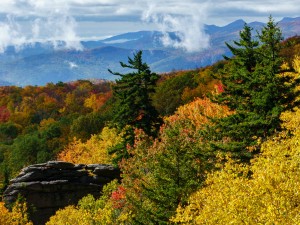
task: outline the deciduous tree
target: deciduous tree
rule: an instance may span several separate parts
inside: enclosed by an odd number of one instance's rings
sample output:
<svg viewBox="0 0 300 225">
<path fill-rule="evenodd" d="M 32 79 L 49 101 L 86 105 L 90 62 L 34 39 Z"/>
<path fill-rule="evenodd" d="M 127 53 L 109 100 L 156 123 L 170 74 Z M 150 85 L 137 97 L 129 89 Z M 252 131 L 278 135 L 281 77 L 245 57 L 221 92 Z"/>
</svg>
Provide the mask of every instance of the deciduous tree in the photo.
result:
<svg viewBox="0 0 300 225">
<path fill-rule="evenodd" d="M 242 164 L 231 159 L 217 171 L 210 174 L 203 187 L 191 195 L 188 206 L 177 208 L 177 214 L 172 220 L 173 223 L 180 224 L 205 224 L 209 225 L 224 224 L 300 224 L 300 219 L 299 214 L 300 210 L 299 203 L 300 199 L 299 194 L 300 172 L 299 167 L 300 145 L 300 132 L 298 128 L 300 121 L 300 109 L 295 112 L 286 112 L 280 117 L 284 122 L 283 126 L 288 130 L 282 132 L 278 135 L 262 144 L 261 153 L 251 160 L 251 164 Z"/>
</svg>

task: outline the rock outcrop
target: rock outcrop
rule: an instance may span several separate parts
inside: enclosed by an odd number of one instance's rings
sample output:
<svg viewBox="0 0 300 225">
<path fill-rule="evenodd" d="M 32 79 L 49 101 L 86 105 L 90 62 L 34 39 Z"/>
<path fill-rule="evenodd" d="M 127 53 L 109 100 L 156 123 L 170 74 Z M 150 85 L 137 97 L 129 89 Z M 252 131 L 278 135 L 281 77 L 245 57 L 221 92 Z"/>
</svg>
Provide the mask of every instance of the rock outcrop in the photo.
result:
<svg viewBox="0 0 300 225">
<path fill-rule="evenodd" d="M 30 218 L 33 221 L 34 225 L 43 225 L 48 220 L 50 216 L 54 215 L 55 211 L 68 205 L 75 204 L 83 197 L 90 193 L 95 197 L 99 197 L 103 186 L 113 180 L 120 178 L 120 171 L 111 165 L 95 164 L 86 165 L 84 164 L 74 164 L 66 162 L 56 161 L 51 161 L 46 163 L 32 165 L 22 169 L 19 175 L 14 179 L 10 181 L 10 184 L 4 193 L 3 198 L 4 202 L 9 205 L 16 201 L 19 195 L 25 198 L 28 205 L 31 209 Z"/>
</svg>

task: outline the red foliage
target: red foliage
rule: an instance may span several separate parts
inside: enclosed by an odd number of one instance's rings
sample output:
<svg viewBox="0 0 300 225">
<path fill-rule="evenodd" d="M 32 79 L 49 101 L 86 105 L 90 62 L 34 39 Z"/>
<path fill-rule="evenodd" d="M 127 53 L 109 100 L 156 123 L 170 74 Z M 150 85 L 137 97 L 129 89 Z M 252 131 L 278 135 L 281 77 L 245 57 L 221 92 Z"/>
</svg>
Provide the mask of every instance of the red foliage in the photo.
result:
<svg viewBox="0 0 300 225">
<path fill-rule="evenodd" d="M 220 84 L 216 84 L 215 86 L 217 93 L 223 93 L 224 91 L 224 87 L 222 83 L 218 83 Z"/>
<path fill-rule="evenodd" d="M 1 106 L 0 109 L 0 122 L 6 122 L 8 121 L 10 117 L 10 113 L 6 106 Z"/>
<path fill-rule="evenodd" d="M 113 203 L 113 207 L 116 209 L 119 209 L 124 207 L 125 203 L 126 194 L 126 190 L 123 186 L 119 186 L 117 190 L 113 192 L 112 191 L 111 199 Z"/>
</svg>

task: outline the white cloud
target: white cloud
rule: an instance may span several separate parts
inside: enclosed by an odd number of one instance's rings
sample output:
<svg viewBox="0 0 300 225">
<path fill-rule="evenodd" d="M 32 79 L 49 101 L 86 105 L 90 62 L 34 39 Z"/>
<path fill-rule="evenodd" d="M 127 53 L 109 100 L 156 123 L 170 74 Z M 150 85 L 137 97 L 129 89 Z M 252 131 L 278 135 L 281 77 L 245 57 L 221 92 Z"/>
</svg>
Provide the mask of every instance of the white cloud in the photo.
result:
<svg viewBox="0 0 300 225">
<path fill-rule="evenodd" d="M 51 11 L 68 11 L 69 15 L 73 16 L 82 15 L 93 15 L 104 16 L 109 15 L 113 16 L 120 15 L 131 15 L 135 13 L 139 14 L 144 11 L 148 3 L 152 3 L 161 9 L 165 9 L 169 12 L 180 12 L 187 13 L 190 8 L 197 9 L 204 3 L 210 3 L 211 11 L 217 12 L 222 9 L 226 9 L 229 14 L 239 9 L 245 9 L 253 11 L 253 16 L 257 13 L 263 12 L 272 13 L 282 12 L 287 13 L 296 13 L 298 14 L 300 6 L 300 0 L 287 0 L 283 1 L 265 0 L 187 0 L 111 0 L 1 0 L 1 4 L 0 13 L 16 14 L 25 16 L 34 15 L 45 16 L 44 13 Z M 226 13 L 221 15 L 216 15 L 217 17 L 226 18 Z"/>
<path fill-rule="evenodd" d="M 0 31 L 1 29 L 0 36 L 0 53 L 3 53 L 5 50 L 7 46 L 15 46 L 16 49 L 22 48 L 21 47 L 26 40 L 24 36 L 21 34 L 20 30 L 20 26 L 16 23 L 15 22 L 12 17 L 7 17 L 7 19 L 6 23 L 1 22 L 0 25 Z"/>
<path fill-rule="evenodd" d="M 66 62 L 69 66 L 70 69 L 78 68 L 79 66 L 75 63 L 70 61 L 66 61 Z"/>
<path fill-rule="evenodd" d="M 154 4 L 150 4 L 148 8 L 143 14 L 142 19 L 149 22 L 157 24 L 161 32 L 163 32 L 162 43 L 166 46 L 183 49 L 189 52 L 196 52 L 209 47 L 209 36 L 205 33 L 203 28 L 207 10 L 205 4 L 199 5 L 199 8 L 193 8 L 193 4 L 182 4 L 178 6 L 174 7 L 170 7 L 170 5 L 162 5 L 158 6 Z M 170 37 L 169 32 L 175 32 L 176 38 Z"/>
<path fill-rule="evenodd" d="M 58 4 L 58 0 L 49 1 L 41 0 L 15 0 L 10 2 L 6 0 L 6 8 L 15 7 L 15 10 L 5 12 L 6 18 L 0 24 L 0 28 L 2 31 L 0 35 L 0 52 L 4 52 L 8 46 L 15 46 L 16 50 L 20 49 L 24 45 L 30 44 L 37 41 L 44 42 L 51 42 L 55 48 L 64 48 L 82 50 L 82 46 L 79 38 L 75 31 L 77 24 L 74 18 L 69 14 L 69 8 L 67 4 Z M 25 22 L 26 21 L 27 26 L 24 26 Z"/>
<path fill-rule="evenodd" d="M 43 35 L 47 37 L 47 41 L 51 41 L 53 44 L 55 48 L 65 48 L 69 49 L 82 50 L 83 47 L 80 43 L 79 36 L 78 38 L 75 29 L 77 24 L 73 17 L 72 17 L 65 15 L 60 15 L 56 17 L 54 16 L 46 18 L 46 22 L 41 20 L 34 24 L 34 29 L 38 29 L 35 27 L 38 27 L 39 33 L 39 35 Z M 42 39 L 42 36 L 37 37 Z M 63 45 L 61 45 L 62 43 L 63 41 Z"/>
<path fill-rule="evenodd" d="M 0 39 L 0 50 L 2 51 L 9 45 L 15 45 L 19 47 L 24 43 L 29 43 L 36 40 L 52 41 L 55 46 L 60 46 L 57 40 L 66 41 L 65 47 L 70 48 L 81 49 L 79 39 L 83 37 L 87 39 L 87 32 L 89 37 L 96 36 L 103 36 L 112 35 L 128 31 L 136 31 L 138 22 L 146 21 L 144 30 L 156 24 L 158 29 L 164 32 L 165 36 L 162 40 L 164 44 L 192 51 L 197 51 L 208 46 L 208 37 L 203 31 L 203 24 L 211 24 L 224 25 L 237 19 L 243 19 L 249 22 L 257 20 L 261 21 L 262 17 L 265 22 L 271 13 L 276 20 L 286 16 L 292 17 L 300 16 L 300 0 L 287 0 L 283 1 L 265 0 L 147 0 L 1 0 L 0 15 L 0 26 L 1 30 Z M 90 31 L 86 32 L 85 23 L 74 19 L 79 17 L 97 24 L 94 34 Z M 168 31 L 177 31 L 178 40 L 171 39 L 167 34 Z M 14 19 L 3 19 L 7 16 Z M 26 27 L 21 21 L 26 21 Z M 109 26 L 114 22 L 114 27 Z"/>
</svg>

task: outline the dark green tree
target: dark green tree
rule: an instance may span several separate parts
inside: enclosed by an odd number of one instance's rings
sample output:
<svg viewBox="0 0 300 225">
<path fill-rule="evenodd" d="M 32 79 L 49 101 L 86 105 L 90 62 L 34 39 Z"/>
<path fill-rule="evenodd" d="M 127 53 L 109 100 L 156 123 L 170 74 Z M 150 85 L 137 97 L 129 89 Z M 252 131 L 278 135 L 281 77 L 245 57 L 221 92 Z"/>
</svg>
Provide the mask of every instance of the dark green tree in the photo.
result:
<svg viewBox="0 0 300 225">
<path fill-rule="evenodd" d="M 194 88 L 198 85 L 197 84 L 194 79 L 195 74 L 194 76 L 193 72 L 186 72 L 184 73 L 176 76 L 172 76 L 168 78 L 162 82 L 159 83 L 156 89 L 156 93 L 153 96 L 153 104 L 160 114 L 165 116 L 166 115 L 170 115 L 174 113 L 177 108 L 185 103 L 182 98 L 183 91 L 187 88 Z"/>
<path fill-rule="evenodd" d="M 213 121 L 217 124 L 212 128 L 214 141 L 212 142 L 214 147 L 220 150 L 233 152 L 236 157 L 246 160 L 252 157 L 252 152 L 249 151 L 249 147 L 255 147 L 256 151 L 259 151 L 258 140 L 263 140 L 280 129 L 280 115 L 283 111 L 288 110 L 299 104 L 295 97 L 300 94 L 294 90 L 299 81 L 290 76 L 281 76 L 284 71 L 280 68 L 284 60 L 279 56 L 280 48 L 280 43 L 282 39 L 282 34 L 279 28 L 271 16 L 267 24 L 258 35 L 258 41 L 253 39 L 251 33 L 251 28 L 246 24 L 240 34 L 240 40 L 235 42 L 235 46 L 227 44 L 234 56 L 229 61 L 222 77 L 220 78 L 224 86 L 224 92 L 216 96 L 212 96 L 213 100 L 219 103 L 227 105 L 230 109 L 236 111 L 233 115 Z"/>
<path fill-rule="evenodd" d="M 133 155 L 128 159 L 121 162 L 123 184 L 126 189 L 126 199 L 130 205 L 130 209 L 134 216 L 132 224 L 169 224 L 169 219 L 175 215 L 178 205 L 185 205 L 191 193 L 200 187 L 205 177 L 205 172 L 208 168 L 210 163 L 203 151 L 203 146 L 198 142 L 199 136 L 190 121 L 186 121 L 166 122 L 160 133 L 159 140 L 154 141 L 145 137 L 143 133 L 137 139 L 134 149 L 132 149 Z"/>
<path fill-rule="evenodd" d="M 106 118 L 101 114 L 98 112 L 93 112 L 88 114 L 79 116 L 77 119 L 73 120 L 71 127 L 70 126 L 71 133 L 73 136 L 84 141 L 88 140 L 91 136 L 92 134 L 96 134 L 100 132 L 103 128 L 104 127 Z"/>
<path fill-rule="evenodd" d="M 131 137 L 135 128 L 142 129 L 147 134 L 151 136 L 155 136 L 160 126 L 162 121 L 158 113 L 152 104 L 152 101 L 150 95 L 155 92 L 155 87 L 156 83 L 159 78 L 159 75 L 151 72 L 148 65 L 142 61 L 142 51 L 138 51 L 133 58 L 128 57 L 128 64 L 121 62 L 120 63 L 123 68 L 133 69 L 135 71 L 125 74 L 123 74 L 109 70 L 110 73 L 121 77 L 121 79 L 116 80 L 116 83 L 113 87 L 113 95 L 116 100 L 115 110 L 113 119 L 113 123 L 118 127 L 120 131 L 125 129 L 124 140 L 126 140 L 122 145 L 112 151 L 117 153 L 117 158 L 128 157 L 127 151 L 123 149 L 126 148 L 127 144 L 132 145 L 135 137 Z"/>
</svg>

